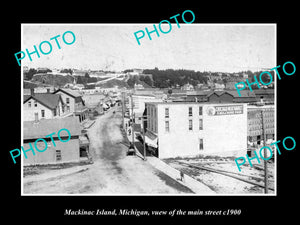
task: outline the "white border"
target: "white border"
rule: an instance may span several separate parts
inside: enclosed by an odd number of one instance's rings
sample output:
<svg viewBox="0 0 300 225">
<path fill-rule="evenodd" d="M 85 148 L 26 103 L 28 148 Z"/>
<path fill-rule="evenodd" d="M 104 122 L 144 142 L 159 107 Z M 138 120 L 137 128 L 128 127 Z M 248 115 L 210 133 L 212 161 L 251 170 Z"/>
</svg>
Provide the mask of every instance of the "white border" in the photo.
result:
<svg viewBox="0 0 300 225">
<path fill-rule="evenodd" d="M 265 193 L 257 194 L 250 193 L 248 194 L 213 194 L 215 195 L 207 194 L 24 194 L 23 185 L 23 157 L 21 153 L 21 196 L 210 196 L 214 197 L 223 196 L 277 196 L 277 152 L 275 151 L 275 157 L 274 186 L 275 190 L 273 194 L 263 194 Z M 142 26 L 152 24 L 150 23 L 137 23 L 121 24 L 115 23 L 109 24 L 103 23 L 71 23 L 65 24 L 57 23 L 21 23 L 21 49 L 24 49 L 23 42 L 23 25 L 38 26 L 44 25 L 51 26 L 112 26 Z M 180 26 L 198 26 L 196 25 L 205 26 L 271 26 L 275 26 L 274 42 L 275 56 L 275 63 L 274 67 L 278 66 L 277 65 L 277 23 L 228 23 L 224 24 L 220 23 L 206 23 L 202 24 L 198 23 L 194 23 L 190 24 L 180 24 Z M 23 66 L 21 60 L 21 146 L 23 146 L 23 84 Z M 277 142 L 277 76 L 275 76 L 275 125 L 275 139 Z"/>
</svg>

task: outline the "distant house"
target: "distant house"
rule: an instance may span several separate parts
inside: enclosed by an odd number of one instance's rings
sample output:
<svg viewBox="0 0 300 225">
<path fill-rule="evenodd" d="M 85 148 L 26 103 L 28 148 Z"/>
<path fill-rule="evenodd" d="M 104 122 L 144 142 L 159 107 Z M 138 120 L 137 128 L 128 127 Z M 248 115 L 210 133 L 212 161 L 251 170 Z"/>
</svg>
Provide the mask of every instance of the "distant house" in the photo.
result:
<svg viewBox="0 0 300 225">
<path fill-rule="evenodd" d="M 267 104 L 274 104 L 275 94 L 275 89 L 264 89 L 260 88 L 262 89 L 257 89 L 253 90 L 256 96 L 257 103 L 258 102 L 259 102 Z"/>
<path fill-rule="evenodd" d="M 73 85 L 72 89 L 80 90 L 84 89 L 84 85 L 82 84 L 76 84 L 74 85 Z"/>
<path fill-rule="evenodd" d="M 57 118 L 65 114 L 66 112 L 64 106 L 64 102 L 61 96 L 59 95 L 48 93 L 34 93 L 34 89 L 31 89 L 31 95 L 24 95 L 23 102 L 23 120 L 26 121 L 37 121 L 41 119 L 50 119 Z"/>
<path fill-rule="evenodd" d="M 54 86 L 51 86 L 47 87 L 38 87 L 34 88 L 34 93 L 53 93 L 55 89 L 54 90 Z M 25 89 L 24 92 L 25 94 Z"/>
<path fill-rule="evenodd" d="M 225 85 L 222 80 L 217 80 L 217 82 L 215 84 L 215 89 L 219 90 L 223 90 L 225 87 Z"/>
<path fill-rule="evenodd" d="M 127 74 L 132 76 L 137 75 L 139 75 L 143 73 L 143 69 L 136 69 L 138 68 L 134 69 L 133 68 L 132 72 L 127 72 Z"/>
<path fill-rule="evenodd" d="M 72 75 L 75 76 L 85 76 L 86 72 L 87 73 L 89 72 L 86 70 L 79 70 L 75 69 L 74 68 L 73 73 Z"/>
<path fill-rule="evenodd" d="M 134 87 L 135 90 L 140 89 L 144 89 L 144 86 L 141 84 L 136 84 L 135 82 Z"/>
<path fill-rule="evenodd" d="M 248 79 L 248 74 L 246 73 L 241 74 L 243 75 L 243 79 Z"/>
<path fill-rule="evenodd" d="M 102 104 L 105 100 L 106 97 L 102 94 L 90 94 L 88 95 L 83 95 L 82 97 L 85 103 L 85 105 L 88 109 L 90 118 L 94 118 L 92 117 L 96 114 L 100 115 L 104 113 L 103 107 Z"/>
<path fill-rule="evenodd" d="M 194 86 L 192 84 L 186 83 L 188 84 L 184 84 L 181 88 L 181 90 L 187 91 L 191 91 L 194 90 Z"/>
<path fill-rule="evenodd" d="M 55 94 L 59 94 L 62 98 L 65 103 L 66 107 L 66 111 L 72 113 L 79 118 L 79 122 L 81 122 L 87 119 L 88 111 L 87 107 L 86 107 L 81 95 L 76 91 L 74 90 L 62 88 L 60 88 L 53 93 Z"/>
<path fill-rule="evenodd" d="M 35 151 L 35 155 L 30 151 L 26 152 L 27 158 L 24 155 L 24 165 L 51 164 L 70 162 L 78 162 L 80 159 L 80 143 L 79 138 L 81 134 L 81 129 L 80 125 L 78 121 L 75 117 L 66 117 L 68 118 L 50 119 L 41 120 L 37 122 L 33 121 L 25 121 L 23 124 L 23 147 L 25 150 L 30 149 L 30 143 Z M 58 139 L 57 132 L 63 128 L 68 129 L 71 135 L 70 140 L 66 142 L 62 142 Z M 47 143 L 47 149 L 43 152 L 39 152 L 35 150 L 34 143 L 39 138 L 44 139 Z M 42 141 L 38 141 L 36 145 L 37 148 L 41 150 L 45 148 L 45 143 Z M 64 140 L 68 139 L 69 136 L 67 132 L 60 132 L 60 138 Z M 54 132 L 55 133 L 52 137 L 55 144 L 55 146 L 52 141 L 50 137 L 46 138 L 44 137 Z"/>
</svg>

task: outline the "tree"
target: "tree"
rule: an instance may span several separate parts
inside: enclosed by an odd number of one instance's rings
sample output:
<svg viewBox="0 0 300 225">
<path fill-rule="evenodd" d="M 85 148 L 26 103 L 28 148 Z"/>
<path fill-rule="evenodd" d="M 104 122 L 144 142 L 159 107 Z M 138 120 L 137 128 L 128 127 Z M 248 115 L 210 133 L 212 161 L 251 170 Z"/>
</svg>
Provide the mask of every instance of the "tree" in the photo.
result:
<svg viewBox="0 0 300 225">
<path fill-rule="evenodd" d="M 28 72 L 26 73 L 24 73 L 24 79 L 27 80 L 31 80 L 33 76 L 33 75 L 37 73 L 37 70 L 33 69 L 35 68 L 30 68 Z"/>
<path fill-rule="evenodd" d="M 72 69 L 64 69 L 59 72 L 64 73 L 70 73 L 72 76 L 73 72 Z"/>
<path fill-rule="evenodd" d="M 127 69 L 122 72 L 126 73 L 129 72 L 133 72 L 133 69 Z"/>
<path fill-rule="evenodd" d="M 86 78 L 90 78 L 89 74 L 86 72 L 84 77 Z"/>
<path fill-rule="evenodd" d="M 84 84 L 85 83 L 83 78 L 80 76 L 75 77 L 78 79 L 76 79 L 77 83 L 78 84 Z"/>
<path fill-rule="evenodd" d="M 129 86 L 129 87 L 133 88 L 135 83 L 135 81 L 134 77 L 130 77 L 127 81 L 127 83 Z"/>
<path fill-rule="evenodd" d="M 153 85 L 153 83 L 150 77 L 149 76 L 145 76 L 143 79 L 143 81 L 147 84 L 152 87 Z"/>
</svg>

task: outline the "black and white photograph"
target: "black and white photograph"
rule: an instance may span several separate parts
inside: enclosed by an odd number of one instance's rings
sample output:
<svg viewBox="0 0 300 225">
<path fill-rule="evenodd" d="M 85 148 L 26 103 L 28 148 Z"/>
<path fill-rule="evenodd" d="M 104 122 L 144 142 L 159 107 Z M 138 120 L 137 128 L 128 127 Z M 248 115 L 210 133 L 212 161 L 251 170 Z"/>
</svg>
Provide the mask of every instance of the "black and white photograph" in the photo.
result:
<svg viewBox="0 0 300 225">
<path fill-rule="evenodd" d="M 22 190 L 24 195 L 226 195 L 276 195 L 276 146 L 271 144 L 276 141 L 276 76 L 272 68 L 276 67 L 276 24 L 178 24 L 166 22 L 157 26 L 150 24 L 22 24 L 22 49 L 27 49 L 16 56 L 22 65 L 23 85 L 22 113 L 23 119 Z"/>
</svg>

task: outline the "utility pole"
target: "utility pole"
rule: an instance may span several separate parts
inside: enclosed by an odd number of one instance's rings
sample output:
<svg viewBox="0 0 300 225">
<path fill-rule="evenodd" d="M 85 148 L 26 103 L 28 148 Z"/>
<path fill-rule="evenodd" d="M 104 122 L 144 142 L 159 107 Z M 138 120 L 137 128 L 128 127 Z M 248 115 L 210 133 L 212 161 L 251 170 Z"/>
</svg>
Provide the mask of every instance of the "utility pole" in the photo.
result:
<svg viewBox="0 0 300 225">
<path fill-rule="evenodd" d="M 132 126 L 132 134 L 131 132 L 132 138 L 132 142 L 135 153 L 136 154 L 135 146 L 134 139 L 134 119 L 133 104 L 133 97 L 131 93 L 131 105 L 132 115 L 131 116 L 132 122 L 131 126 L 132 124 L 131 128 Z"/>
<path fill-rule="evenodd" d="M 124 97 L 125 93 L 126 92 L 122 92 L 122 128 L 126 131 L 124 132 L 128 132 L 125 130 L 125 127 L 124 122 L 125 124 L 124 120 L 124 116 L 125 112 L 124 108 L 125 100 L 125 95 Z"/>
<path fill-rule="evenodd" d="M 142 125 L 143 129 L 143 148 L 144 160 L 146 160 L 146 150 L 145 135 L 145 130 L 144 123 L 145 125 L 144 119 L 148 117 L 146 117 L 142 116 L 142 120 L 143 126 Z"/>
<path fill-rule="evenodd" d="M 267 160 L 264 160 L 264 174 L 265 190 L 264 188 L 266 195 L 268 192 L 268 173 L 267 164 Z M 262 127 L 262 134 L 264 142 L 264 147 L 266 144 L 266 138 L 264 126 L 264 119 L 263 108 L 261 111 Z M 267 158 L 267 151 L 265 147 L 264 150 L 264 158 Z"/>
</svg>

